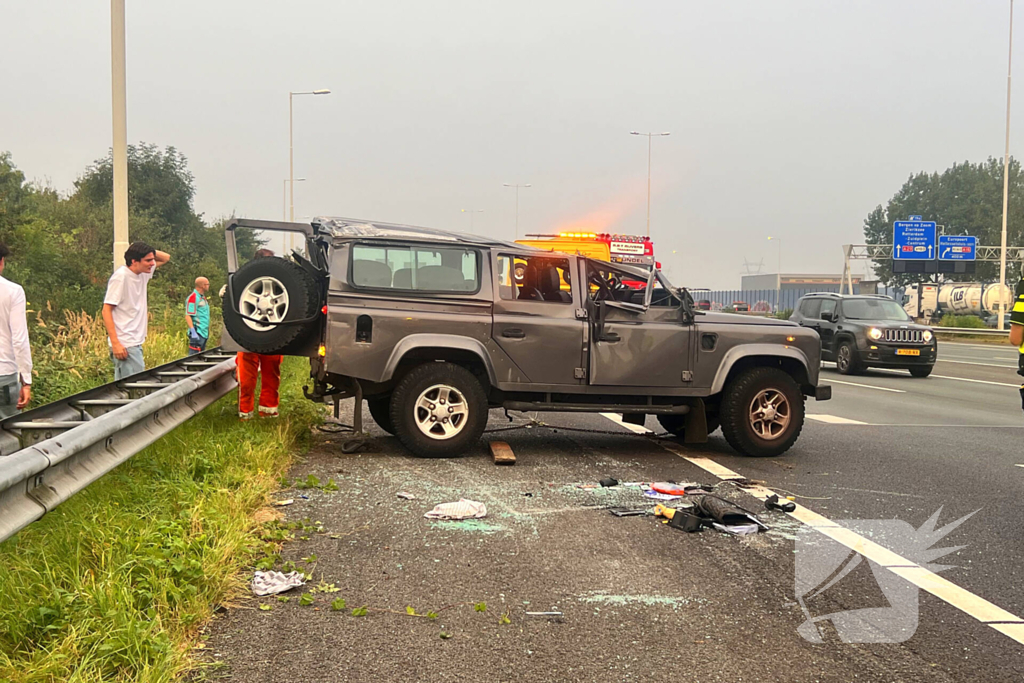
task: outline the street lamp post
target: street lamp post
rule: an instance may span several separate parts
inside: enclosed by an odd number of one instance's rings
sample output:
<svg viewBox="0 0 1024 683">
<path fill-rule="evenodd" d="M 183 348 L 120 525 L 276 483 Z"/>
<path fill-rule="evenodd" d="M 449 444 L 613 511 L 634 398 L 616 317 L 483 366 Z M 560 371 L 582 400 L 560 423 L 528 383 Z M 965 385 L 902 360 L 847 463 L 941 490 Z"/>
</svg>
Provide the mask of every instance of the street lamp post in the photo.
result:
<svg viewBox="0 0 1024 683">
<path fill-rule="evenodd" d="M 475 213 L 481 213 L 485 210 L 479 209 L 481 210 L 473 209 L 461 209 L 461 212 L 469 214 L 470 220 L 470 230 L 472 233 L 473 227 L 473 217 Z"/>
<path fill-rule="evenodd" d="M 113 204 L 113 265 L 116 270 L 129 244 L 128 215 L 128 187 L 126 109 L 126 64 L 125 41 L 125 0 L 111 0 L 111 56 L 112 78 L 112 160 L 113 182 L 112 194 Z"/>
<path fill-rule="evenodd" d="M 769 236 L 768 241 L 775 240 L 778 244 L 778 255 L 777 278 L 776 311 L 777 312 L 781 311 L 781 252 L 782 238 Z"/>
<path fill-rule="evenodd" d="M 649 143 L 648 168 L 647 191 L 647 220 L 646 235 L 650 238 L 650 212 L 651 190 L 651 149 L 652 145 L 651 140 L 653 136 L 669 136 L 670 132 L 655 133 L 651 132 L 643 133 L 636 131 L 631 131 L 630 135 L 644 136 L 648 137 Z"/>
<path fill-rule="evenodd" d="M 299 95 L 323 95 L 330 94 L 331 91 L 327 89 L 319 89 L 313 91 L 289 92 L 289 170 L 290 192 L 290 201 L 289 220 L 294 222 L 294 181 L 293 146 L 293 97 Z M 293 244 L 294 237 L 290 236 Z"/>
<path fill-rule="evenodd" d="M 293 181 L 287 178 L 283 180 L 283 205 L 282 209 L 283 215 L 282 221 L 288 221 L 287 210 L 287 187 L 290 182 L 301 182 L 307 180 L 304 178 L 297 178 Z"/>
<path fill-rule="evenodd" d="M 513 187 L 516 189 L 515 222 L 515 236 L 518 240 L 518 213 L 519 191 L 520 188 L 530 188 L 532 184 L 517 184 L 503 183 L 503 187 Z"/>
<path fill-rule="evenodd" d="M 1006 286 L 1007 221 L 1008 199 L 1010 121 L 1012 57 L 1012 40 L 1013 0 L 1010 0 L 1010 14 L 1007 87 L 1006 133 L 1005 138 L 1003 191 L 1000 262 L 1000 276 L 999 283 L 1002 288 Z M 1006 301 L 1000 289 L 998 324 L 996 329 L 1005 330 Z"/>
</svg>

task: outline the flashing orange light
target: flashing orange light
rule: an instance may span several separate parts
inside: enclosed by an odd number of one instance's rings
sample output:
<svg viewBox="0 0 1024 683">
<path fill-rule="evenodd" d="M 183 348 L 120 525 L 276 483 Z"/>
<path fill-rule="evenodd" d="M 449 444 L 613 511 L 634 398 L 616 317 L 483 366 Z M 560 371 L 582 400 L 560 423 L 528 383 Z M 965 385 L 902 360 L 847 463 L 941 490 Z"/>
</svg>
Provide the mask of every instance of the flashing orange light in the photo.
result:
<svg viewBox="0 0 1024 683">
<path fill-rule="evenodd" d="M 794 337 L 796 336 L 787 336 L 786 339 L 787 342 L 794 342 L 796 338 Z"/>
<path fill-rule="evenodd" d="M 563 232 L 559 233 L 559 237 L 564 238 L 575 238 L 590 239 L 594 239 L 598 236 L 594 233 L 572 232 Z"/>
<path fill-rule="evenodd" d="M 321 344 L 318 349 L 318 356 L 323 359 L 326 355 L 326 346 L 322 344 Z"/>
</svg>

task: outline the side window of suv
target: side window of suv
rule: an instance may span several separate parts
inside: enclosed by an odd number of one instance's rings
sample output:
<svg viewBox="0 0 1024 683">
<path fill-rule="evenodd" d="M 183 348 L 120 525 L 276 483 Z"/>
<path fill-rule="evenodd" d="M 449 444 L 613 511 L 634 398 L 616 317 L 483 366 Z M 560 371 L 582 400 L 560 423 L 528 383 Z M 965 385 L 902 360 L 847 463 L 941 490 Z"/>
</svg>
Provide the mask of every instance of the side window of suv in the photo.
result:
<svg viewBox="0 0 1024 683">
<path fill-rule="evenodd" d="M 836 301 L 831 299 L 827 299 L 822 301 L 820 313 L 818 317 L 821 319 L 825 319 L 827 313 L 830 320 L 834 320 L 835 318 L 834 314 L 836 309 Z"/>
<path fill-rule="evenodd" d="M 355 244 L 352 249 L 350 280 L 353 285 L 358 287 L 439 292 L 477 292 L 480 286 L 479 255 L 476 250 L 445 246 L 429 246 L 373 245 Z"/>
<path fill-rule="evenodd" d="M 571 304 L 572 300 L 571 278 L 569 274 L 569 260 L 542 256 L 523 256 L 503 254 L 498 257 L 499 295 L 502 300 L 522 300 Z"/>
<path fill-rule="evenodd" d="M 800 306 L 800 313 L 804 318 L 813 319 L 818 319 L 822 304 L 822 300 L 818 298 L 810 298 L 803 301 Z"/>
</svg>

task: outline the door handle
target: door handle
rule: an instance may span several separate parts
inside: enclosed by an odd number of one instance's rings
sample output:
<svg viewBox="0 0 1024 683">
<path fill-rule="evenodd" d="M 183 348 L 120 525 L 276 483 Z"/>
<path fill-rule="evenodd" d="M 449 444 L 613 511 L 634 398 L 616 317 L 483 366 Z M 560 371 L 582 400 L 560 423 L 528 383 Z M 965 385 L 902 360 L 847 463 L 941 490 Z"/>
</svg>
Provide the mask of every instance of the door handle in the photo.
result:
<svg viewBox="0 0 1024 683">
<path fill-rule="evenodd" d="M 614 343 L 620 341 L 620 337 L 617 333 L 613 332 L 604 332 L 598 337 L 598 341 Z"/>
<path fill-rule="evenodd" d="M 525 333 L 522 329 L 518 328 L 507 328 L 502 331 L 502 336 L 508 338 L 525 338 Z"/>
</svg>

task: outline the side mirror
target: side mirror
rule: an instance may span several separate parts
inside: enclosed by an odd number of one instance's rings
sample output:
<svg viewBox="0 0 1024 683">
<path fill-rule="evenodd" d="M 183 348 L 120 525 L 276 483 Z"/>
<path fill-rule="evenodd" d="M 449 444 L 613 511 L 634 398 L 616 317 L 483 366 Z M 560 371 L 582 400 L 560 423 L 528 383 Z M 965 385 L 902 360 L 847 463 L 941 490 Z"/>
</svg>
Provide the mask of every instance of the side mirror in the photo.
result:
<svg viewBox="0 0 1024 683">
<path fill-rule="evenodd" d="M 833 313 L 829 312 L 824 312 L 820 314 L 822 320 L 828 322 L 834 322 L 834 317 Z"/>
</svg>

